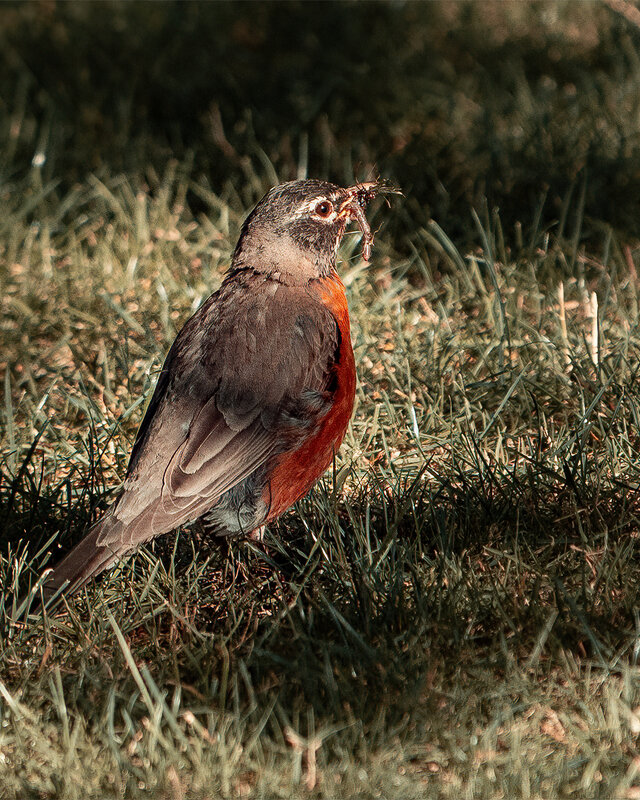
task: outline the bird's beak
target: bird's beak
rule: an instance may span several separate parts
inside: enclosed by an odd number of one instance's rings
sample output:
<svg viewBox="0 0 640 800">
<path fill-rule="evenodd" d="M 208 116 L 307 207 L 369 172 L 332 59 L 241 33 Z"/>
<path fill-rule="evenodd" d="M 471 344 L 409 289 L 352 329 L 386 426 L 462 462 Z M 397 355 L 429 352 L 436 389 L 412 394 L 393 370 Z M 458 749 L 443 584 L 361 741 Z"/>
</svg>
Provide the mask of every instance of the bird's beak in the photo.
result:
<svg viewBox="0 0 640 800">
<path fill-rule="evenodd" d="M 338 209 L 338 218 L 346 217 L 347 222 L 352 220 L 357 222 L 362 232 L 362 240 L 363 248 L 362 253 L 364 261 L 369 261 L 374 237 L 365 214 L 365 209 L 367 205 L 377 194 L 384 193 L 402 194 L 399 190 L 389 186 L 384 182 L 373 181 L 357 184 L 347 189 L 347 196 Z"/>
<path fill-rule="evenodd" d="M 347 189 L 347 196 L 338 209 L 338 218 L 346 218 L 347 223 L 352 220 L 357 222 L 362 232 L 362 239 L 363 249 L 362 253 L 364 261 L 369 261 L 373 242 L 373 235 L 364 211 L 368 202 L 375 197 L 378 184 L 374 181 L 361 184 L 357 184 Z"/>
</svg>

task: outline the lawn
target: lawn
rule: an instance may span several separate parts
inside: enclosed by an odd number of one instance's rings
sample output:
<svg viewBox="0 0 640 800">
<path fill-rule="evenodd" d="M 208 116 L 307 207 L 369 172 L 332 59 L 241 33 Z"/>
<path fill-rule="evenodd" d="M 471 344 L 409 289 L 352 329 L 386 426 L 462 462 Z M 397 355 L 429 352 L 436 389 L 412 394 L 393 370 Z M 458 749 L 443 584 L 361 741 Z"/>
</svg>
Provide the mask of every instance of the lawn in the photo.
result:
<svg viewBox="0 0 640 800">
<path fill-rule="evenodd" d="M 636 550 L 640 529 L 640 122 L 640 30 L 634 5 L 615 0 L 606 4 L 563 2 L 241 4 L 31 3 L 0 6 L 0 271 L 2 400 L 0 408 L 0 799 L 159 798 L 193 800 L 225 798 L 541 798 L 640 798 L 640 559 Z M 358 233 L 347 235 L 338 257 L 349 300 L 359 381 L 353 422 L 333 467 L 311 493 L 268 529 L 264 544 L 212 541 L 199 525 L 162 537 L 49 613 L 17 619 L 17 597 L 76 542 L 118 492 L 135 434 L 166 351 L 181 325 L 222 280 L 243 219 L 269 185 L 307 174 L 345 184 L 379 175 L 402 187 L 405 196 L 372 203 L 369 216 L 377 233 L 371 264 L 362 261 Z"/>
</svg>

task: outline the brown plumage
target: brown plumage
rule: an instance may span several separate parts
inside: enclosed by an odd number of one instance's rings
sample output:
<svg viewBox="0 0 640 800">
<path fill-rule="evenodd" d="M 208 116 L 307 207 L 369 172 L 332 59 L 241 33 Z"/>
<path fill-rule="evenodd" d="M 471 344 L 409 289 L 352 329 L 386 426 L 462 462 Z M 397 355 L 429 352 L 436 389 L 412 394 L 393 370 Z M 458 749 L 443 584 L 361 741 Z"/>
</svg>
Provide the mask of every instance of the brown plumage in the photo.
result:
<svg viewBox="0 0 640 800">
<path fill-rule="evenodd" d="M 362 208 L 376 194 L 377 184 L 359 185 L 346 189 L 314 179 L 281 184 L 268 192 L 245 221 L 226 280 L 184 326 L 171 347 L 133 448 L 122 494 L 83 539 L 52 572 L 44 586 L 49 595 L 66 585 L 72 592 L 120 558 L 156 536 L 203 516 L 220 535 L 246 535 L 278 516 L 306 493 L 329 464 L 342 440 L 351 414 L 355 390 L 355 369 L 344 288 L 335 270 L 336 251 L 350 219 L 356 220 L 362 229 L 365 256 L 373 239 Z"/>
</svg>

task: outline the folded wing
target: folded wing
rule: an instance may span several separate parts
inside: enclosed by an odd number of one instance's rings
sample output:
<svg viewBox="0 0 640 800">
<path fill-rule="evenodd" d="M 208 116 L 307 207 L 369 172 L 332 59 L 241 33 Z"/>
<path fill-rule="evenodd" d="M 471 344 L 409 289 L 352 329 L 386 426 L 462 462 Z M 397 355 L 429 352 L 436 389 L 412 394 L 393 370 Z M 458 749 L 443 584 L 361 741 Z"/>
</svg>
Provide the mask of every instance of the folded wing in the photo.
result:
<svg viewBox="0 0 640 800">
<path fill-rule="evenodd" d="M 334 317 L 308 291 L 260 279 L 259 286 L 239 287 L 236 275 L 189 320 L 176 339 L 168 355 L 134 445 L 122 495 L 82 541 L 54 571 L 46 586 L 52 592 L 68 580 L 76 589 L 119 557 L 154 537 L 201 516 L 214 507 L 222 495 L 268 463 L 276 455 L 299 446 L 329 407 L 332 377 L 341 341 Z"/>
</svg>

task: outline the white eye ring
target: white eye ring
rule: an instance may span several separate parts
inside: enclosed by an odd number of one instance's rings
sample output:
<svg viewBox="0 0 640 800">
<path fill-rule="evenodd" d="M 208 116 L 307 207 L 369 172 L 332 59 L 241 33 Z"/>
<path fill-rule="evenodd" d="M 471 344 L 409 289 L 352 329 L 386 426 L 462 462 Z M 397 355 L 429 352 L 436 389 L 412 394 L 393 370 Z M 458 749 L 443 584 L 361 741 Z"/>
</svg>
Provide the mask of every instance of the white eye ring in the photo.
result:
<svg viewBox="0 0 640 800">
<path fill-rule="evenodd" d="M 314 205 L 313 213 L 318 217 L 322 219 L 329 219 L 334 212 L 334 207 L 332 202 L 326 199 L 322 199 Z"/>
</svg>

